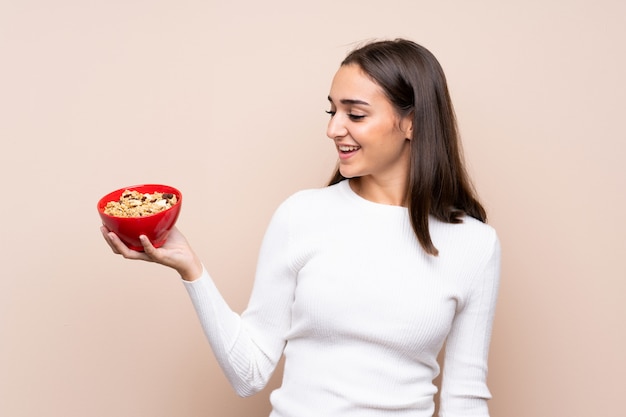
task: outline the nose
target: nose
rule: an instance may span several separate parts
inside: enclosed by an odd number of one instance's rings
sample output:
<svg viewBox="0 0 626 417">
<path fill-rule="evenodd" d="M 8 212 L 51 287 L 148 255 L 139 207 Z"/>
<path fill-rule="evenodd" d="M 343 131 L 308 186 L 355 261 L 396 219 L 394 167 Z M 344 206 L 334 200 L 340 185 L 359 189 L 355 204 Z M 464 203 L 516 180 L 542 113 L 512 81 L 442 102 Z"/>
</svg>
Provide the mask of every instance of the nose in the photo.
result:
<svg viewBox="0 0 626 417">
<path fill-rule="evenodd" d="M 347 135 L 347 129 L 341 118 L 336 114 L 330 117 L 327 128 L 327 136 L 331 139 L 335 140 L 335 139 L 343 137 Z"/>
</svg>

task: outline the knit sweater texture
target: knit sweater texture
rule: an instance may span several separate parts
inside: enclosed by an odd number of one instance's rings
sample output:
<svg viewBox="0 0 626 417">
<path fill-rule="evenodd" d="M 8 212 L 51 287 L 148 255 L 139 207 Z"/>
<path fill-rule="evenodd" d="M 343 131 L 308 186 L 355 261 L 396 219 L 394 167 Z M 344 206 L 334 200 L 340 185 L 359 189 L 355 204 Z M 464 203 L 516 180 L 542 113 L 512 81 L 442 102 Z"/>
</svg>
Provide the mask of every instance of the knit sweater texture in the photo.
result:
<svg viewBox="0 0 626 417">
<path fill-rule="evenodd" d="M 265 387 L 283 354 L 285 358 L 282 385 L 271 393 L 272 417 L 433 417 L 436 389 L 433 380 L 441 373 L 437 358 L 445 344 L 439 416 L 444 417 L 489 417 L 487 401 L 491 396 L 486 384 L 488 352 L 500 275 L 500 244 L 493 228 L 468 216 L 459 224 L 449 224 L 430 218 L 430 234 L 440 256 L 435 257 L 425 253 L 416 239 L 406 208 L 375 203 L 362 198 L 351 190 L 348 179 L 332 186 L 297 192 L 282 203 L 273 215 L 261 246 L 253 289 L 248 306 L 242 314 L 235 313 L 221 295 L 206 269 L 197 280 L 184 283 L 217 360 L 235 391 L 242 396 L 252 395 Z"/>
</svg>

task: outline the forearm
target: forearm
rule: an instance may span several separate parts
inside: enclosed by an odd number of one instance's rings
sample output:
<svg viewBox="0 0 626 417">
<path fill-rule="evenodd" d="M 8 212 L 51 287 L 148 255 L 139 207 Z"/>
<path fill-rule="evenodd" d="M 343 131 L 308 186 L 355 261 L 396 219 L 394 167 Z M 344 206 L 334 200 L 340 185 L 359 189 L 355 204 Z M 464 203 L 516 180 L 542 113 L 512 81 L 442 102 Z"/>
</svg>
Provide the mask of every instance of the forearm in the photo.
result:
<svg viewBox="0 0 626 417">
<path fill-rule="evenodd" d="M 441 397 L 440 417 L 460 417 L 470 415 L 478 417 L 489 417 L 487 402 L 491 397 L 487 384 L 488 359 L 489 347 L 498 292 L 500 271 L 500 249 L 499 242 L 495 240 L 491 254 L 484 265 L 474 283 L 472 291 L 465 303 L 462 310 L 456 316 L 446 344 L 446 353 L 444 362 Z"/>
<path fill-rule="evenodd" d="M 240 315 L 232 311 L 217 289 L 207 272 L 203 269 L 200 276 L 192 281 L 183 281 L 189 294 L 205 334 L 217 361 L 236 393 L 241 396 L 248 396 L 257 392 L 265 386 L 276 365 L 274 361 L 269 360 L 267 355 L 261 349 L 258 342 L 246 330 L 246 326 Z"/>
</svg>

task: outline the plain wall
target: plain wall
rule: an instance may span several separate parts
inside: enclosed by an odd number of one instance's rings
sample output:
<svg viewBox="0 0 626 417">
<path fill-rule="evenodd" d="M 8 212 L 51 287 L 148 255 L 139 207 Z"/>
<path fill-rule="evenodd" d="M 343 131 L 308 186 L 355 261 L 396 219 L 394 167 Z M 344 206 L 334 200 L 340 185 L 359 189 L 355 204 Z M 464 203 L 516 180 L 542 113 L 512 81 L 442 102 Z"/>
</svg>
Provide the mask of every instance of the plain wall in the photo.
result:
<svg viewBox="0 0 626 417">
<path fill-rule="evenodd" d="M 164 1 L 5 0 L 0 2 L 0 185 L 2 233 L 0 295 L 0 417 L 77 416 L 104 417 L 217 416 L 267 416 L 269 394 L 280 378 L 255 398 L 239 399 L 231 390 L 213 358 L 182 284 L 174 272 L 153 264 L 129 262 L 113 255 L 100 236 L 96 201 L 112 189 L 151 181 L 176 186 L 185 195 L 179 224 L 235 310 L 243 311 L 250 292 L 259 244 L 272 212 L 283 199 L 298 189 L 323 186 L 335 163 L 334 147 L 325 135 L 328 86 L 340 61 L 357 42 L 373 38 L 408 37 L 428 47 L 442 62 L 456 107 L 469 168 L 503 244 L 502 282 L 490 357 L 491 416 L 498 417 L 623 417 L 625 361 L 626 225 L 622 209 L 626 206 L 626 137 L 623 120 L 626 97 L 626 2 L 618 0 L 556 1 L 291 1 Z"/>
</svg>

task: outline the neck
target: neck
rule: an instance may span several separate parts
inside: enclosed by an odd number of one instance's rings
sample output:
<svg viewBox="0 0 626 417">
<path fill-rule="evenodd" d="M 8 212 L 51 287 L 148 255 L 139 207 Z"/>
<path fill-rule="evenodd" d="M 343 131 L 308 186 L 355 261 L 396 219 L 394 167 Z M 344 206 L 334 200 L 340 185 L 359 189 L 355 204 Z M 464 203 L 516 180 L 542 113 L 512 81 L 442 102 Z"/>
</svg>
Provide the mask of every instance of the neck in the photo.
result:
<svg viewBox="0 0 626 417">
<path fill-rule="evenodd" d="M 350 179 L 350 185 L 353 191 L 361 197 L 365 199 L 376 203 L 383 204 L 407 207 L 406 180 L 395 180 L 381 181 L 369 176 L 355 178 Z"/>
</svg>

